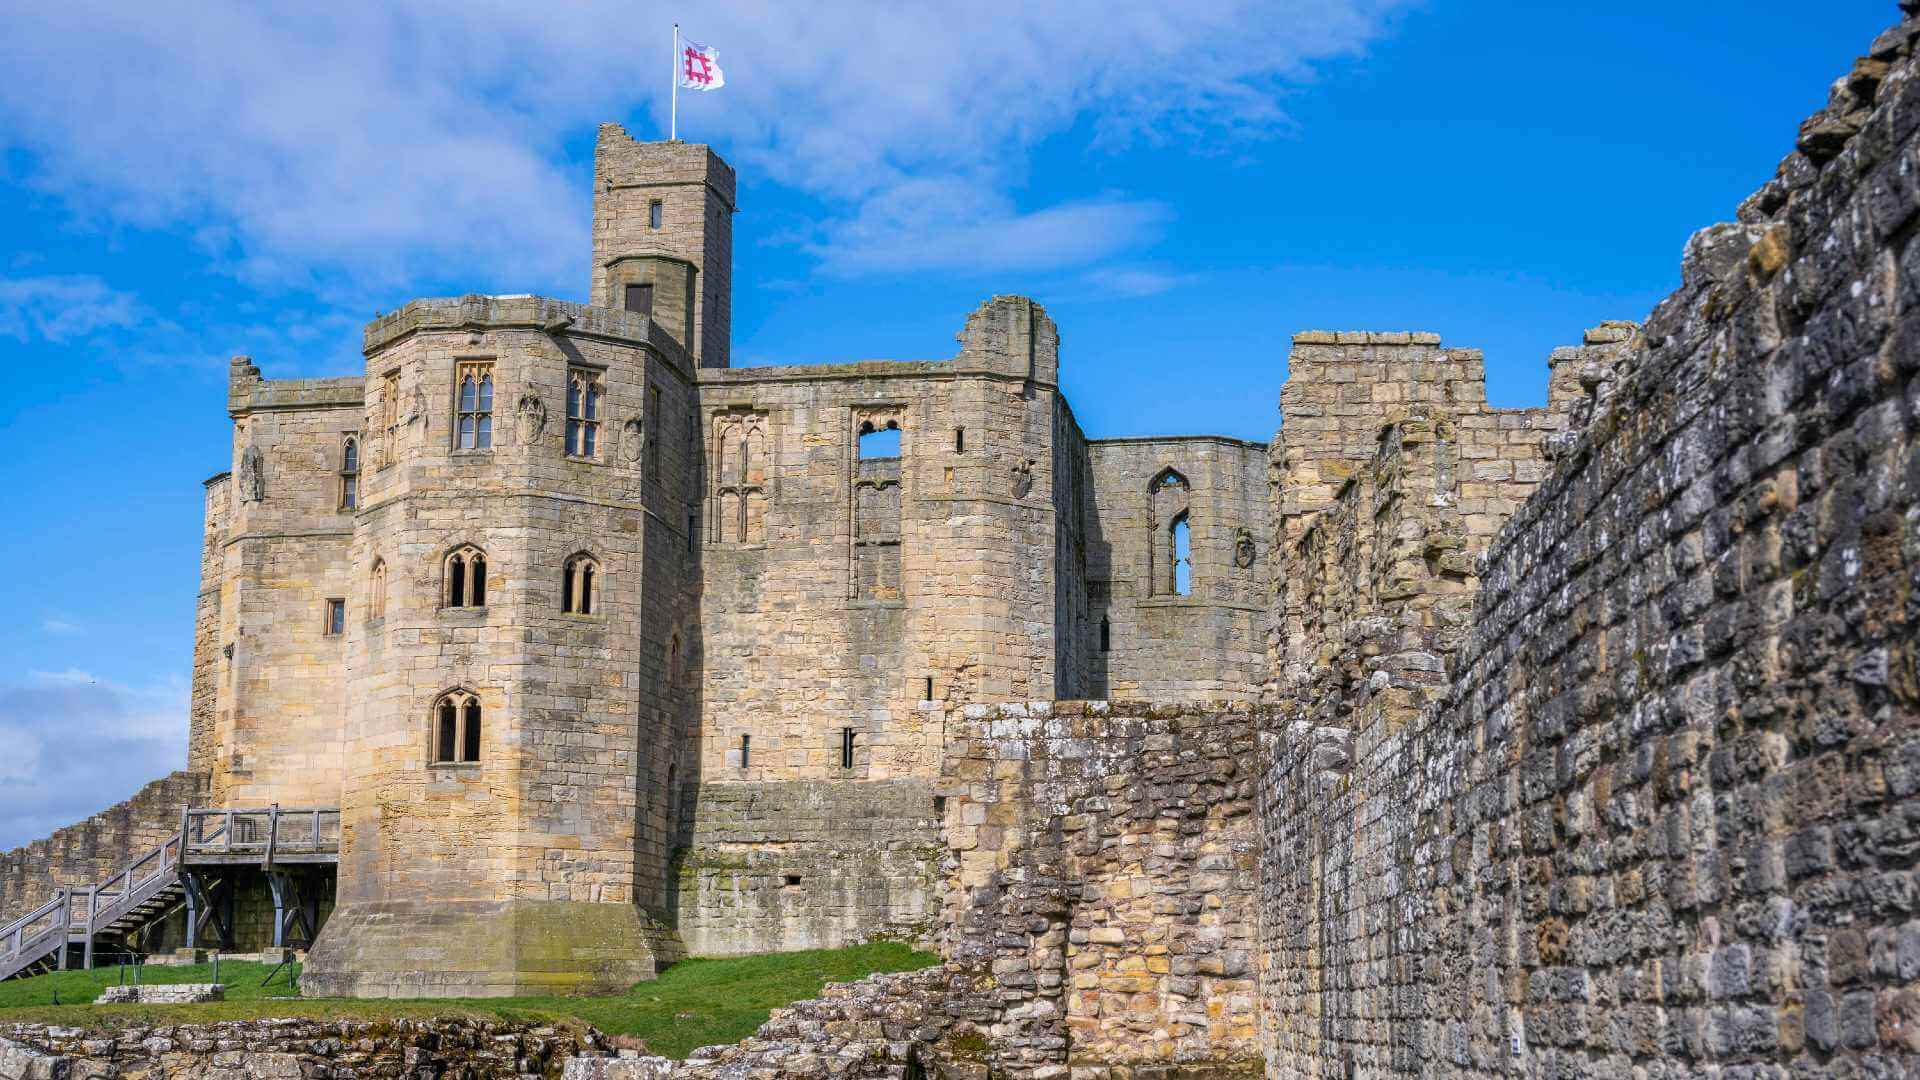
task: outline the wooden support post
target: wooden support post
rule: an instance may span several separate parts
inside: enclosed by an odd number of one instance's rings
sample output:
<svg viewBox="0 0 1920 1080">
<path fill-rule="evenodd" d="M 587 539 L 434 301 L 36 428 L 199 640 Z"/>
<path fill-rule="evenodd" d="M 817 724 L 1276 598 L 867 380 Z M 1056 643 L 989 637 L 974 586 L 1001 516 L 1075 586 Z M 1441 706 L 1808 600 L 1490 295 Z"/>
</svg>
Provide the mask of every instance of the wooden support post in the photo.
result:
<svg viewBox="0 0 1920 1080">
<path fill-rule="evenodd" d="M 70 936 L 71 900 L 70 890 L 60 889 L 57 894 L 60 905 L 60 913 L 56 921 L 60 931 L 60 947 L 58 955 L 58 969 L 63 971 L 67 969 Z"/>
<path fill-rule="evenodd" d="M 95 945 L 95 918 L 98 908 L 98 886 L 90 886 L 88 891 L 84 946 L 84 968 L 89 971 L 93 970 Z"/>
</svg>

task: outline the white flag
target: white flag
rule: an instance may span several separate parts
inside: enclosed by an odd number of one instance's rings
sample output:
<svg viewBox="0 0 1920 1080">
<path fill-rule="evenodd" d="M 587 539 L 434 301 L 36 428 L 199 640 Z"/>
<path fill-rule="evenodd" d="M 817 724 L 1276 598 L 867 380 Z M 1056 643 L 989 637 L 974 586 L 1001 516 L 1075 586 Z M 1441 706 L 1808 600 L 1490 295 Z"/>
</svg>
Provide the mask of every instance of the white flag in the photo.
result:
<svg viewBox="0 0 1920 1080">
<path fill-rule="evenodd" d="M 694 42 L 682 39 L 677 74 L 678 86 L 692 90 L 708 91 L 721 88 L 725 82 L 722 70 L 717 60 L 717 50 Z"/>
</svg>

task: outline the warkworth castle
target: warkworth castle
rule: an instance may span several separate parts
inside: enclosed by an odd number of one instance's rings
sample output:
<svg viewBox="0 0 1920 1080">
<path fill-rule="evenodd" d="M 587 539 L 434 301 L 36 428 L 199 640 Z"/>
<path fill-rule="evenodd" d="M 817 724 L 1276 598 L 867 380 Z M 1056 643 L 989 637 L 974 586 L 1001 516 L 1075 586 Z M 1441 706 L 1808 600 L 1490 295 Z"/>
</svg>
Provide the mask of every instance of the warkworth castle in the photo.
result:
<svg viewBox="0 0 1920 1080">
<path fill-rule="evenodd" d="M 620 990 L 682 957 L 787 950 L 891 937 L 936 945 L 943 965 L 836 993 L 769 1024 L 717 1070 L 691 1062 L 671 1076 L 832 1075 L 1049 1078 L 1910 1076 L 1920 1072 L 1920 3 L 1909 0 L 1799 129 L 1772 179 L 1685 245 L 1679 288 L 1641 322 L 1602 322 L 1551 353 L 1548 401 L 1532 409 L 1489 406 L 1480 353 L 1416 331 L 1294 333 L 1271 446 L 1220 437 L 1089 438 L 1060 392 L 1061 334 L 1038 303 L 996 295 L 967 317 L 952 358 L 733 369 L 728 365 L 734 173 L 706 147 L 599 132 L 589 303 L 485 295 L 413 302 L 366 327 L 361 372 L 289 382 L 240 357 L 231 366 L 232 467 L 208 481 L 187 767 L 90 820 L 0 857 L 1 977 L 119 950 L 306 948 L 303 994 L 443 997 Z"/>
</svg>

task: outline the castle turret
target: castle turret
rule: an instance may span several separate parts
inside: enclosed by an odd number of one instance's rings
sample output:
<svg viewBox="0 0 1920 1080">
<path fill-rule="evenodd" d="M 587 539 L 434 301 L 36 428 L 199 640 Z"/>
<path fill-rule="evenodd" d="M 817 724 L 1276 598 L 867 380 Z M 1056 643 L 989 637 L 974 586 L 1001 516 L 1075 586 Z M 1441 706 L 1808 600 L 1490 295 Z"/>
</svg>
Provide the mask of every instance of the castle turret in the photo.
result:
<svg viewBox="0 0 1920 1080">
<path fill-rule="evenodd" d="M 617 124 L 602 124 L 597 142 L 591 304 L 643 313 L 678 339 L 702 368 L 729 367 L 731 288 L 731 217 L 735 209 L 735 177 L 732 168 L 707 146 L 676 141 L 642 143 L 633 139 Z"/>
</svg>

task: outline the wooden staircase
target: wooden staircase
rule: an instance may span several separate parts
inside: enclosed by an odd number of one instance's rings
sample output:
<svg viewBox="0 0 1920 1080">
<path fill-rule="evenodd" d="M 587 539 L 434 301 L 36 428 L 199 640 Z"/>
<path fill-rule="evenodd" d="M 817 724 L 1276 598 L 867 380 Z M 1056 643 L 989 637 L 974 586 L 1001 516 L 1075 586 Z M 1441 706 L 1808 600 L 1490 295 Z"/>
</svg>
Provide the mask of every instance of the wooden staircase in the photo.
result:
<svg viewBox="0 0 1920 1080">
<path fill-rule="evenodd" d="M 180 830 L 96 886 L 61 889 L 54 898 L 0 928 L 0 981 L 67 967 L 70 949 L 76 947 L 85 966 L 91 968 L 96 948 L 102 943 L 128 948 L 134 934 L 188 903 L 192 889 L 187 866 L 205 863 L 201 868 L 257 866 L 272 873 L 277 863 L 332 863 L 338 859 L 338 811 L 332 808 L 285 811 L 276 806 L 265 810 L 191 809 L 184 813 Z M 284 924 L 276 885 L 276 929 Z"/>
</svg>

